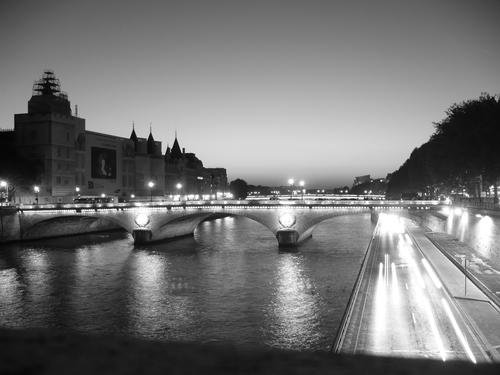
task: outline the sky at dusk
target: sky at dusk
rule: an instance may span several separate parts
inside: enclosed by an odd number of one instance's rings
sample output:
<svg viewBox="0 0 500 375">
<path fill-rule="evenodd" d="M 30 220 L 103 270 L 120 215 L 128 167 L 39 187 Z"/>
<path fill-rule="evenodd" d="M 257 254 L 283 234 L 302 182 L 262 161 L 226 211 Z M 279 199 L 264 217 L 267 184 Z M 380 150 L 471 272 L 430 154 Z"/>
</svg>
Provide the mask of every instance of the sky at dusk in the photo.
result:
<svg viewBox="0 0 500 375">
<path fill-rule="evenodd" d="M 433 130 L 433 123 L 444 118 L 446 109 L 455 102 L 477 97 L 483 92 L 500 93 L 500 0 L 336 1 L 249 1 L 39 1 L 1 0 L 0 5 L 0 128 L 13 128 L 14 113 L 26 113 L 33 81 L 40 78 L 44 69 L 53 69 L 73 107 L 76 103 L 88 130 L 129 137 L 133 120 L 138 136 L 147 138 L 151 122 L 155 139 L 162 141 L 163 151 L 173 140 L 176 129 L 181 147 L 196 154 L 207 167 L 226 167 L 230 180 L 240 177 L 254 184 L 281 185 L 290 177 L 304 179 L 309 187 L 351 185 L 354 176 L 368 174 L 380 178 L 398 168 L 414 148 L 427 141 Z"/>
</svg>

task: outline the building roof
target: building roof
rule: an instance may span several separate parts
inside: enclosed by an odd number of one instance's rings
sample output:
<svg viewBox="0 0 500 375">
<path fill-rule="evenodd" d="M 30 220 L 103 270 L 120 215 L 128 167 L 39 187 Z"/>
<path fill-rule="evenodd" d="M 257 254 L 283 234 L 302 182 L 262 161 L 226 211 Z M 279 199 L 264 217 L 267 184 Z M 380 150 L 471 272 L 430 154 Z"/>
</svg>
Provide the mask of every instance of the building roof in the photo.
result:
<svg viewBox="0 0 500 375">
<path fill-rule="evenodd" d="M 171 156 L 174 158 L 178 159 L 182 158 L 183 155 L 177 139 L 177 137 L 176 136 L 171 152 Z"/>
</svg>

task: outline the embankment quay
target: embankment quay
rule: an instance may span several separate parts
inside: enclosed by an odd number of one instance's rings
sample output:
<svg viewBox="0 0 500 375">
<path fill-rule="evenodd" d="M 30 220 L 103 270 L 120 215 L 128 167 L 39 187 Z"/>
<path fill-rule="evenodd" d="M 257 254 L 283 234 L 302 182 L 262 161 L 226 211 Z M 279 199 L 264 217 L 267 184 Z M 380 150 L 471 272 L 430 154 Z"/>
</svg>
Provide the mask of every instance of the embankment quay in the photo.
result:
<svg viewBox="0 0 500 375">
<path fill-rule="evenodd" d="M 0 242 L 28 240 L 84 233 L 121 228 L 133 235 L 135 243 L 146 243 L 190 235 L 201 222 L 215 217 L 226 216 L 244 216 L 261 223 L 273 233 L 280 246 L 295 246 L 310 236 L 316 225 L 323 221 L 337 216 L 370 213 L 376 217 L 381 211 L 395 211 L 406 212 L 410 210 L 437 210 L 440 206 L 438 201 L 325 201 L 321 202 L 309 201 L 282 201 L 274 202 L 268 201 L 220 201 L 198 202 L 155 202 L 91 204 L 27 205 L 0 210 L 1 227 Z"/>
<path fill-rule="evenodd" d="M 474 363 L 484 361 L 498 361 L 500 357 L 500 310 L 489 294 L 479 287 L 429 239 L 423 229 L 407 219 L 384 215 L 380 218 L 368 249 L 340 329 L 332 348 L 336 352 L 355 354 L 364 353 L 440 359 L 444 361 L 457 359 L 470 361 Z"/>
</svg>

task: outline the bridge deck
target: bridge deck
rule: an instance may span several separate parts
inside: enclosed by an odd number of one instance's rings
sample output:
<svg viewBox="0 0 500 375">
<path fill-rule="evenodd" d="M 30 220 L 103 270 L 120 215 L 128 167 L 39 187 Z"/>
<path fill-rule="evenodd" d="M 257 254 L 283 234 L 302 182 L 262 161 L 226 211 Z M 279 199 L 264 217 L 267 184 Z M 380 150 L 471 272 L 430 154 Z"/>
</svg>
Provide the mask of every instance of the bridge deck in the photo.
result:
<svg viewBox="0 0 500 375">
<path fill-rule="evenodd" d="M 458 281 L 463 285 L 464 277 L 453 273 L 454 266 L 449 264 L 436 264 L 436 254 L 429 254 L 430 242 L 421 247 L 422 238 L 415 239 L 413 232 L 399 222 L 384 223 L 381 217 L 367 255 L 365 267 L 359 279 L 359 291 L 352 302 L 349 315 L 335 350 L 346 353 L 365 353 L 396 356 L 433 358 L 444 360 L 459 359 L 473 361 L 487 361 L 491 358 L 487 353 L 489 349 L 471 323 L 469 318 L 455 298 L 456 294 L 447 287 L 449 283 L 455 289 Z M 490 319 L 499 319 L 494 316 Z M 483 296 L 473 295 L 478 298 Z"/>
</svg>

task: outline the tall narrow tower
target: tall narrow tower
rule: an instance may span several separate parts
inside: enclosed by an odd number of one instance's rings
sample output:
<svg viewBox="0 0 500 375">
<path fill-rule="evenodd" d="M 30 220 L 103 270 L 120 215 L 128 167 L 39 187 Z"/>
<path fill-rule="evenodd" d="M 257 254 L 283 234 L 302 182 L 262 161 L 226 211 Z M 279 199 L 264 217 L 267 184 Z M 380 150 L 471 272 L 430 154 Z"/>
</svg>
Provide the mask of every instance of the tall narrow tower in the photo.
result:
<svg viewBox="0 0 500 375">
<path fill-rule="evenodd" d="M 42 178 L 40 182 L 40 190 L 41 204 L 45 196 L 61 197 L 74 195 L 75 187 L 83 184 L 83 169 L 85 120 L 72 115 L 70 104 L 67 94 L 61 91 L 60 83 L 52 70 L 45 70 L 41 78 L 34 82 L 32 96 L 28 102 L 28 113 L 15 114 L 15 126 L 16 142 L 19 147 L 19 151 L 26 159 L 42 162 Z"/>
</svg>

